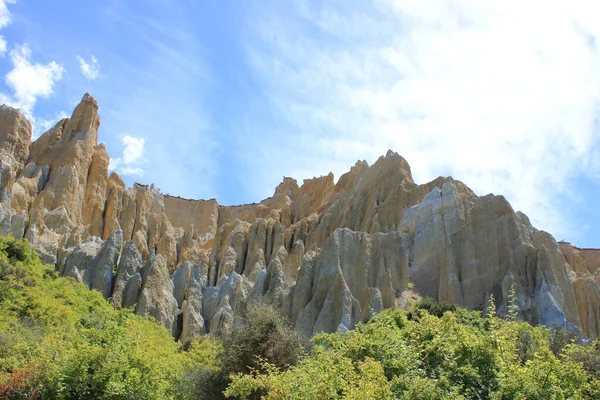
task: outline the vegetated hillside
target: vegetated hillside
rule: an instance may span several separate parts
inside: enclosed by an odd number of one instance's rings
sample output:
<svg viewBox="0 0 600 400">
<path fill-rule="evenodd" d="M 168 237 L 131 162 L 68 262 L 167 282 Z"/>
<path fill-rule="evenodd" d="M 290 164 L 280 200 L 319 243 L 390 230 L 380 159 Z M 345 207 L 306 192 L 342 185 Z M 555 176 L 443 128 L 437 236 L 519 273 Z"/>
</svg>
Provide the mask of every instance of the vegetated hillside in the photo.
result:
<svg viewBox="0 0 600 400">
<path fill-rule="evenodd" d="M 439 304 L 429 300 L 420 301 L 408 313 L 400 309 L 383 311 L 352 331 L 315 335 L 310 346 L 273 308 L 260 303 L 248 306 L 243 312 L 246 322 L 231 325 L 218 340 L 205 337 L 183 344 L 176 343 L 167 329 L 126 309 L 114 310 L 101 294 L 70 278 L 59 278 L 53 269 L 41 263 L 36 252 L 27 244 L 9 236 L 0 240 L 0 398 L 16 399 L 172 399 L 252 398 L 289 399 L 600 399 L 600 348 L 597 341 L 583 345 L 575 344 L 573 335 L 563 328 L 554 331 L 516 321 L 519 311 L 515 296 L 510 298 L 507 319 L 496 318 L 492 300 L 486 316 L 446 303 Z"/>
<path fill-rule="evenodd" d="M 208 369 L 215 365 L 218 344 L 202 340 L 187 345 L 185 352 L 165 328 L 148 319 L 137 316 L 129 309 L 116 311 L 100 294 L 69 278 L 60 278 L 52 267 L 41 263 L 36 252 L 25 241 L 20 242 L 9 236 L 0 240 L 0 399 L 158 399 L 181 398 L 176 395 L 185 369 L 199 364 Z"/>
<path fill-rule="evenodd" d="M 104 145 L 98 142 L 100 123 L 99 106 L 94 98 L 86 93 L 70 117 L 63 119 L 33 142 L 30 122 L 20 111 L 4 105 L 0 107 L 0 236 L 12 233 L 17 239 L 27 238 L 45 262 L 54 265 L 61 276 L 70 276 L 103 294 L 117 308 L 135 307 L 135 314 L 153 317 L 182 342 L 207 333 L 217 337 L 241 316 L 248 303 L 259 301 L 272 305 L 289 318 L 296 329 L 307 335 L 348 330 L 368 321 L 373 313 L 403 304 L 409 281 L 417 294 L 471 309 L 482 309 L 493 293 L 500 316 L 506 314 L 509 288 L 513 288 L 522 320 L 551 327 L 556 323 L 594 338 L 600 335 L 600 270 L 593 251 L 558 244 L 550 234 L 534 228 L 525 214 L 516 211 L 502 195 L 476 195 L 467 185 L 450 177 L 440 177 L 428 182 L 415 183 L 407 160 L 391 150 L 371 165 L 360 160 L 336 181 L 332 173 L 300 183 L 285 177 L 272 196 L 256 204 L 223 207 L 215 200 L 189 200 L 162 194 L 156 187 L 138 184 L 128 188 L 115 170 L 109 175 L 110 160 Z"/>
</svg>

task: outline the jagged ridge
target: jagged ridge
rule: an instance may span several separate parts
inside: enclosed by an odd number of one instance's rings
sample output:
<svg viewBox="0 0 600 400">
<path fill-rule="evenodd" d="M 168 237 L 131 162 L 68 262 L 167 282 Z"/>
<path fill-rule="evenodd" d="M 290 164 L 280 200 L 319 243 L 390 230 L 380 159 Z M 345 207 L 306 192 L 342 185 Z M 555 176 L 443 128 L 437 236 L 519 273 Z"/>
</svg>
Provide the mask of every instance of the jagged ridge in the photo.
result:
<svg viewBox="0 0 600 400">
<path fill-rule="evenodd" d="M 371 166 L 361 160 L 336 182 L 332 174 L 298 183 L 285 177 L 272 197 L 255 204 L 222 207 L 216 200 L 190 200 L 161 194 L 154 186 L 135 185 L 129 189 L 117 173 L 108 174 L 109 157 L 103 144 L 97 145 L 99 122 L 97 102 L 87 93 L 70 118 L 62 120 L 37 140 L 31 143 L 31 125 L 19 111 L 3 105 L 0 109 L 0 233 L 28 238 L 46 262 L 56 265 L 61 274 L 71 276 L 102 292 L 117 307 L 135 306 L 137 314 L 153 316 L 182 340 L 207 332 L 215 334 L 241 314 L 250 298 L 272 302 L 288 315 L 298 329 L 308 334 L 350 329 L 379 310 L 403 303 L 409 281 L 417 293 L 472 308 L 483 308 L 492 293 L 502 314 L 510 287 L 516 290 L 521 316 L 531 323 L 552 325 L 556 323 L 582 329 L 588 336 L 597 337 L 600 330 L 600 275 L 590 251 L 557 244 L 551 235 L 533 228 L 524 214 L 516 212 L 501 195 L 476 196 L 464 183 L 443 176 L 420 186 L 413 181 L 408 163 L 391 150 Z"/>
</svg>

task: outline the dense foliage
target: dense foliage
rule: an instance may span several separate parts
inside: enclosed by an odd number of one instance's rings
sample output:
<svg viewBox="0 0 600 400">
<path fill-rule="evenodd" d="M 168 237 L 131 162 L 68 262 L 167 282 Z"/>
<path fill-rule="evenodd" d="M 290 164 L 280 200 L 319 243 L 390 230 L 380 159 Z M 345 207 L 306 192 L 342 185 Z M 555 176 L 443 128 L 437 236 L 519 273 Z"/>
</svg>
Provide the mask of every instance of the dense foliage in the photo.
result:
<svg viewBox="0 0 600 400">
<path fill-rule="evenodd" d="M 260 369 L 263 363 L 281 369 L 285 369 L 296 364 L 309 351 L 310 343 L 296 332 L 286 319 L 272 307 L 263 303 L 250 303 L 245 313 L 245 318 L 248 322 L 237 321 L 227 330 L 221 333 L 218 339 L 224 350 L 216 364 L 218 368 L 207 369 L 204 365 L 193 365 L 187 368 L 182 379 L 185 389 L 180 392 L 185 394 L 184 399 L 204 399 L 223 398 L 223 393 L 230 382 L 230 376 L 237 374 L 243 374 Z M 263 394 L 261 390 L 258 390 L 249 397 L 256 398 Z"/>
<path fill-rule="evenodd" d="M 512 318 L 501 320 L 493 316 L 481 317 L 479 312 L 471 312 L 458 308 L 439 314 L 440 308 L 426 300 L 411 313 L 410 320 L 402 310 L 385 311 L 376 316 L 368 323 L 346 333 L 320 334 L 312 339 L 316 346 L 310 355 L 286 371 L 265 361 L 251 373 L 235 375 L 225 394 L 231 397 L 247 398 L 260 391 L 268 399 L 539 399 L 600 399 L 600 350 L 598 342 L 583 346 L 568 341 L 555 355 L 551 347 L 556 335 L 547 329 L 516 321 Z"/>
<path fill-rule="evenodd" d="M 407 313 L 401 310 L 386 310 L 350 332 L 315 335 L 310 345 L 295 333 L 289 323 L 271 307 L 251 303 L 246 312 L 247 323 L 237 321 L 216 340 L 205 338 L 182 344 L 173 341 L 168 331 L 151 320 L 134 315 L 131 310 L 114 310 L 100 294 L 68 278 L 58 278 L 52 268 L 43 265 L 28 244 L 8 237 L 0 240 L 0 398 L 15 399 L 202 399 L 223 398 L 316 399 L 600 399 L 600 346 L 597 341 L 583 345 L 575 344 L 576 337 L 564 330 L 550 330 L 517 321 L 514 306 L 507 320 L 496 318 L 492 306 L 484 318 L 480 313 L 425 299 Z"/>
</svg>

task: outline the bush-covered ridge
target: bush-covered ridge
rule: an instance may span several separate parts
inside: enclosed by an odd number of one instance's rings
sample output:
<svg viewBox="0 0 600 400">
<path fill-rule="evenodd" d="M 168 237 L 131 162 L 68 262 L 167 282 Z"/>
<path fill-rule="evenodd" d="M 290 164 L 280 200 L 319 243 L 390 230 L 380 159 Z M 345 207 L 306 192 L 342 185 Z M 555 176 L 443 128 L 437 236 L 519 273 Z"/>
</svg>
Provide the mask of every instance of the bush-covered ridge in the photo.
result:
<svg viewBox="0 0 600 400">
<path fill-rule="evenodd" d="M 401 310 L 384 311 L 352 332 L 316 335 L 309 344 L 295 333 L 287 322 L 270 307 L 258 304 L 250 305 L 246 313 L 248 324 L 236 324 L 218 340 L 205 338 L 184 344 L 176 343 L 165 328 L 128 310 L 115 311 L 100 294 L 70 279 L 58 278 L 53 270 L 40 262 L 36 252 L 26 243 L 7 237 L 0 240 L 0 399 L 200 399 L 223 398 L 223 394 L 231 398 L 307 399 L 600 399 L 600 347 L 597 341 L 584 346 L 575 344 L 567 331 L 554 331 L 520 322 L 495 318 L 491 309 L 484 318 L 480 313 L 424 300 L 407 313 Z"/>
</svg>

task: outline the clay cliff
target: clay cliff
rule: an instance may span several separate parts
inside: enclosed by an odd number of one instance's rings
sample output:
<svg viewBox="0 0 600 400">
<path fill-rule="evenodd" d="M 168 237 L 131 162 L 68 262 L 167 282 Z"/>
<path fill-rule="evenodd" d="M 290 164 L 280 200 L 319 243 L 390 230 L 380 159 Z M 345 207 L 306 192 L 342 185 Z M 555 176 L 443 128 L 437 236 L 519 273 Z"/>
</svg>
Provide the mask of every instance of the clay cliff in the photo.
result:
<svg viewBox="0 0 600 400">
<path fill-rule="evenodd" d="M 269 301 L 289 316 L 297 329 L 309 335 L 322 331 L 330 332 L 351 329 L 381 309 L 401 306 L 410 292 L 474 309 L 483 309 L 493 294 L 500 314 L 506 310 L 509 290 L 515 289 L 521 318 L 535 324 L 568 326 L 594 338 L 600 335 L 600 251 L 579 249 L 566 243 L 557 243 L 551 235 L 534 228 L 524 214 L 515 211 L 504 197 L 495 195 L 477 196 L 464 183 L 445 176 L 421 185 L 413 181 L 408 163 L 399 155 L 390 151 L 371 165 L 361 160 L 335 182 L 332 174 L 299 183 L 286 177 L 271 197 L 253 205 L 222 206 L 215 200 L 189 200 L 162 194 L 156 187 L 136 184 L 129 189 L 116 171 L 109 175 L 109 157 L 103 144 L 98 144 L 99 115 L 97 102 L 87 93 L 69 118 L 64 119 L 32 143 L 31 125 L 19 111 L 3 105 L 0 109 L 0 234 L 29 239 L 44 261 L 55 266 L 61 275 L 69 276 L 102 293 L 116 307 L 135 307 L 136 314 L 151 315 L 182 341 L 204 333 L 214 334 L 243 316 L 248 301 Z"/>
</svg>

